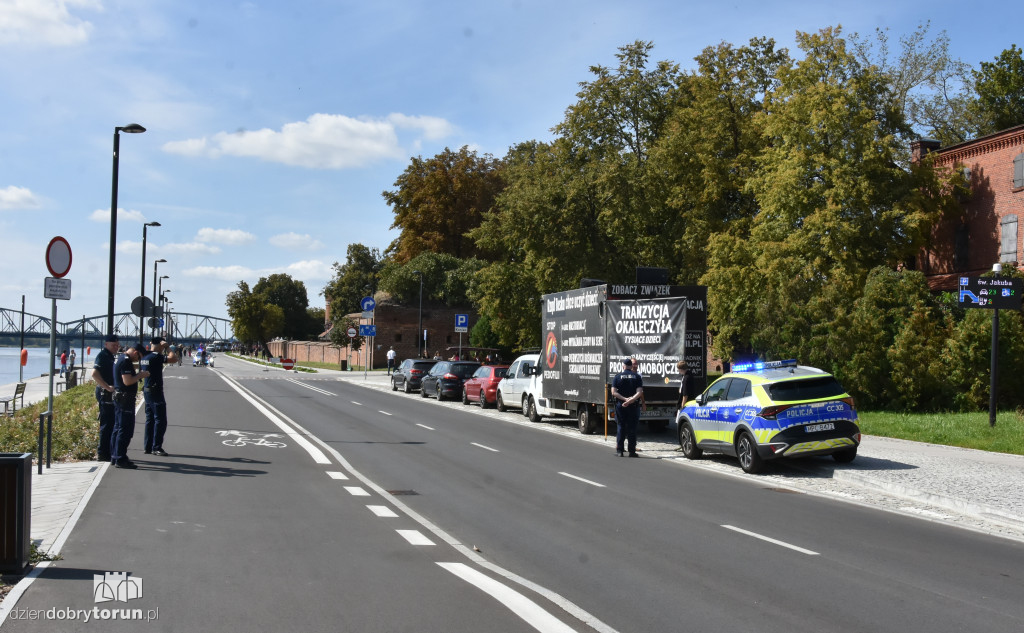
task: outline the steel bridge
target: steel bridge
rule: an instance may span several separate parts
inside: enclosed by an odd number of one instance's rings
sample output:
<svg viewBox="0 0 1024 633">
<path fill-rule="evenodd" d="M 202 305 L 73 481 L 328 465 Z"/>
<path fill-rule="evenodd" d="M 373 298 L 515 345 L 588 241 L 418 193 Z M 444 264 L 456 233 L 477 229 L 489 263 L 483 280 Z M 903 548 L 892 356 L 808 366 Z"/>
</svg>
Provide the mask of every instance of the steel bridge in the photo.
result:
<svg viewBox="0 0 1024 633">
<path fill-rule="evenodd" d="M 182 312 L 171 312 L 164 320 L 164 326 L 155 331 L 173 343 L 192 345 L 211 341 L 232 340 L 234 336 L 231 321 L 226 319 Z M 25 342 L 49 340 L 51 331 L 51 318 L 0 307 L 0 337 L 17 342 L 22 332 L 23 321 Z M 63 322 L 56 321 L 55 337 L 59 342 L 73 343 L 80 342 L 99 345 L 105 337 L 107 326 L 107 314 Z M 131 313 L 115 313 L 114 318 L 114 330 L 121 338 L 122 342 L 140 340 L 140 318 Z M 142 331 L 142 339 L 147 345 L 154 331 L 147 327 Z"/>
</svg>

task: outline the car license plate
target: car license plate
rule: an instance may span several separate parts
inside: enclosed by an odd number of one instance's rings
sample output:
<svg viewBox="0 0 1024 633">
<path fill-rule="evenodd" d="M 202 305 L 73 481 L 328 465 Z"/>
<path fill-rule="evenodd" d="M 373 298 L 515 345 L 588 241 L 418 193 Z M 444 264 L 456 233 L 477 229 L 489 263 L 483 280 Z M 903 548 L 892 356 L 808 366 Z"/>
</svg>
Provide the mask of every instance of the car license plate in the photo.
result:
<svg viewBox="0 0 1024 633">
<path fill-rule="evenodd" d="M 808 433 L 823 431 L 834 430 L 835 428 L 834 423 L 823 423 L 810 425 L 805 426 L 805 431 Z"/>
</svg>

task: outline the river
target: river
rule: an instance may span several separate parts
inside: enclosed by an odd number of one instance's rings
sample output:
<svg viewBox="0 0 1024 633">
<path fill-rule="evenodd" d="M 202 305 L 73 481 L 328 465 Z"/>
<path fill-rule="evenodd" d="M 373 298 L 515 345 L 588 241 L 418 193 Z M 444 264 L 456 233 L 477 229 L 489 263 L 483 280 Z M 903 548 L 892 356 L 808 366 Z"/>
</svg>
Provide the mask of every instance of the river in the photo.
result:
<svg viewBox="0 0 1024 633">
<path fill-rule="evenodd" d="M 0 385 L 6 385 L 19 382 L 20 358 L 20 348 L 14 347 L 0 347 Z M 46 375 L 49 369 L 49 348 L 27 348 L 28 355 L 27 363 L 23 370 L 24 379 L 32 378 Z M 88 348 L 86 352 L 89 357 L 84 361 L 86 366 L 91 367 L 94 355 L 98 350 L 93 348 L 90 355 Z M 81 367 L 83 363 L 82 352 L 81 348 L 76 348 L 76 367 Z M 55 368 L 59 369 L 59 354 L 62 349 L 58 348 Z"/>
</svg>

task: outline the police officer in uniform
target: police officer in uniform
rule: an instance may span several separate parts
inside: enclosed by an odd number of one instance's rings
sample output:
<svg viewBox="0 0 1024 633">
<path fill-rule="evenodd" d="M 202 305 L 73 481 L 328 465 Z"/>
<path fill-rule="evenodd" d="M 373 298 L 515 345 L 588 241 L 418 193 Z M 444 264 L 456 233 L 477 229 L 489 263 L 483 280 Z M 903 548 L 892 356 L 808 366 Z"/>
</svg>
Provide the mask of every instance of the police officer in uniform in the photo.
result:
<svg viewBox="0 0 1024 633">
<path fill-rule="evenodd" d="M 135 424 L 135 412 L 138 383 L 150 374 L 146 371 L 136 372 L 134 363 L 141 360 L 141 350 L 136 345 L 125 349 L 125 353 L 114 365 L 114 416 L 115 420 L 111 448 L 111 458 L 116 468 L 134 469 L 138 467 L 127 456 L 127 448 L 133 436 Z"/>
<path fill-rule="evenodd" d="M 140 370 L 148 371 L 149 376 L 145 378 L 143 393 L 145 401 L 145 411 L 146 419 L 144 433 L 144 453 L 162 456 L 167 455 L 162 446 L 167 424 L 167 416 L 166 401 L 164 396 L 162 372 L 165 364 L 172 364 L 178 361 L 178 356 L 173 350 L 165 355 L 168 345 L 164 337 L 156 337 L 151 340 L 149 353 L 142 357 L 140 364 Z"/>
<path fill-rule="evenodd" d="M 641 408 L 643 407 L 643 385 L 642 378 L 633 369 L 633 361 L 627 357 L 623 362 L 624 369 L 615 376 L 612 382 L 611 394 L 615 400 L 615 414 L 617 425 L 616 454 L 622 457 L 628 442 L 629 457 L 638 457 L 636 446 L 637 442 L 637 429 L 639 422 Z"/>
<path fill-rule="evenodd" d="M 119 348 L 119 337 L 115 334 L 106 336 L 103 349 L 98 352 L 95 359 L 92 374 L 92 379 L 96 384 L 95 395 L 99 408 L 99 441 L 97 452 L 99 461 L 111 461 L 111 441 L 114 424 L 115 408 L 113 403 L 115 354 Z"/>
</svg>

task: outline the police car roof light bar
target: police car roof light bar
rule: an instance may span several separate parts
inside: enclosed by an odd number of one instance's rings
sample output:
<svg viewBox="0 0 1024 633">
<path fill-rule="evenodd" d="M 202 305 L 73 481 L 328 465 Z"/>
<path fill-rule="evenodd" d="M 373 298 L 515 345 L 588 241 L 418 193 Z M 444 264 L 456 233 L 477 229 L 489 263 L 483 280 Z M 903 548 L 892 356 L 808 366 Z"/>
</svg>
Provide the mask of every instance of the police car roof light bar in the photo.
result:
<svg viewBox="0 0 1024 633">
<path fill-rule="evenodd" d="M 732 369 L 733 373 L 748 372 L 754 372 L 769 369 L 773 369 L 785 367 L 794 367 L 798 365 L 797 359 L 788 359 L 779 361 L 761 361 L 734 365 Z"/>
</svg>

